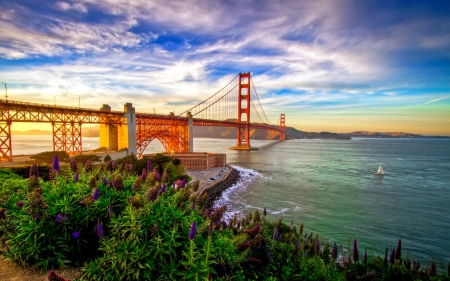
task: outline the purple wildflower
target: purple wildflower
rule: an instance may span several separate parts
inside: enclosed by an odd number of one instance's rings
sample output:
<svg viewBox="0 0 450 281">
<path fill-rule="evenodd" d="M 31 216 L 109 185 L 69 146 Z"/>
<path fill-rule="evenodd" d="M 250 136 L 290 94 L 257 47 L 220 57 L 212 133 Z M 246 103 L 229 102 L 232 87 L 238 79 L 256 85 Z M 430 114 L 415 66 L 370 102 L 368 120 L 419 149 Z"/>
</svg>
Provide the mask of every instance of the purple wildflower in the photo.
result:
<svg viewBox="0 0 450 281">
<path fill-rule="evenodd" d="M 151 173 L 152 169 L 151 171 L 152 167 L 151 160 L 148 160 L 147 163 L 147 173 Z"/>
<path fill-rule="evenodd" d="M 295 251 L 298 251 L 299 249 L 299 243 L 297 240 L 295 243 Z"/>
<path fill-rule="evenodd" d="M 108 186 L 108 182 L 105 176 L 104 178 L 103 176 L 102 180 L 102 184 L 106 186 L 107 184 Z"/>
<path fill-rule="evenodd" d="M 271 258 L 270 252 L 267 252 L 267 259 L 268 261 L 272 261 L 272 256 Z"/>
<path fill-rule="evenodd" d="M 36 163 L 34 163 L 30 168 L 29 178 L 30 177 L 34 176 L 38 178 L 39 178 L 39 174 L 38 167 Z"/>
<path fill-rule="evenodd" d="M 333 261 L 336 260 L 338 253 L 338 248 L 336 242 L 335 242 L 332 249 L 331 254 L 331 258 L 332 256 Z"/>
<path fill-rule="evenodd" d="M 7 216 L 6 218 L 6 213 L 7 209 L 6 208 L 2 208 L 0 211 L 0 219 L 2 219 L 6 220 Z"/>
<path fill-rule="evenodd" d="M 140 177 L 142 181 L 145 181 L 145 179 L 147 175 L 147 170 L 144 168 L 143 167 L 142 173 Z"/>
<path fill-rule="evenodd" d="M 131 167 L 129 163 L 126 163 L 125 165 L 125 169 L 128 173 L 129 172 L 131 171 Z"/>
<path fill-rule="evenodd" d="M 93 196 L 93 200 L 96 201 L 99 199 L 99 188 L 97 187 L 94 192 Z"/>
<path fill-rule="evenodd" d="M 431 264 L 430 272 L 430 276 L 432 276 L 432 277 L 436 276 L 436 266 L 434 261 L 432 261 Z"/>
<path fill-rule="evenodd" d="M 69 163 L 70 168 L 73 173 L 76 172 L 77 172 L 78 168 L 76 160 L 74 158 L 70 158 Z"/>
<path fill-rule="evenodd" d="M 368 259 L 367 252 L 366 248 L 365 250 L 363 262 L 366 263 L 367 263 Z"/>
<path fill-rule="evenodd" d="M 24 205 L 25 204 L 21 201 L 20 201 L 16 203 L 16 205 L 18 208 L 22 208 Z"/>
<path fill-rule="evenodd" d="M 165 194 L 166 190 L 166 184 L 163 184 L 163 186 L 160 191 L 160 193 L 163 193 L 164 192 Z"/>
<path fill-rule="evenodd" d="M 97 232 L 99 240 L 100 238 L 101 240 L 104 234 L 103 227 L 104 226 L 102 226 L 100 218 L 98 218 Z"/>
<path fill-rule="evenodd" d="M 246 232 L 250 237 L 254 238 L 260 231 L 261 228 L 260 224 L 258 224 L 253 228 L 245 230 L 245 234 Z"/>
<path fill-rule="evenodd" d="M 320 240 L 316 240 L 315 251 L 316 254 L 319 254 L 320 252 Z"/>
<path fill-rule="evenodd" d="M 189 239 L 192 240 L 195 238 L 196 234 L 196 221 L 192 221 L 194 222 L 192 223 L 189 235 Z"/>
<path fill-rule="evenodd" d="M 352 254 L 353 260 L 354 262 L 358 262 L 359 258 L 359 254 L 357 246 L 357 239 L 354 239 L 353 248 L 353 256 Z"/>
<path fill-rule="evenodd" d="M 161 180 L 161 176 L 159 172 L 157 172 L 155 176 L 155 180 L 158 182 L 162 181 Z"/>
<path fill-rule="evenodd" d="M 396 263 L 395 262 L 395 248 L 393 248 L 391 253 L 389 262 L 392 264 Z"/>
<path fill-rule="evenodd" d="M 58 214 L 55 219 L 55 220 L 58 224 L 63 223 L 65 223 L 67 219 L 67 217 L 66 216 L 62 214 Z"/>
<path fill-rule="evenodd" d="M 113 182 L 111 180 L 109 183 L 109 187 L 114 188 L 113 186 Z"/>
<path fill-rule="evenodd" d="M 75 239 L 79 239 L 81 235 L 80 236 L 80 232 L 74 231 L 72 234 L 72 238 Z"/>
<path fill-rule="evenodd" d="M 113 209 L 111 203 L 108 207 L 108 214 L 110 218 L 112 218 L 114 213 L 113 214 Z"/>
<path fill-rule="evenodd" d="M 283 237 L 282 233 L 280 233 L 277 240 L 280 241 L 281 241 Z"/>
<path fill-rule="evenodd" d="M 399 238 L 398 243 L 395 255 L 396 260 L 401 260 L 401 238 L 400 240 Z"/>
<path fill-rule="evenodd" d="M 224 219 L 222 222 L 223 229 L 226 229 L 227 228 L 227 224 Z"/>
<path fill-rule="evenodd" d="M 273 238 L 272 236 L 273 240 L 277 240 L 278 238 L 278 232 L 277 228 L 274 229 Z"/>
<path fill-rule="evenodd" d="M 52 166 L 55 171 L 60 172 L 60 166 L 59 162 L 58 155 L 55 155 L 54 160 Z"/>
<path fill-rule="evenodd" d="M 79 175 L 77 171 L 74 177 L 74 181 L 75 183 L 79 182 Z"/>
</svg>

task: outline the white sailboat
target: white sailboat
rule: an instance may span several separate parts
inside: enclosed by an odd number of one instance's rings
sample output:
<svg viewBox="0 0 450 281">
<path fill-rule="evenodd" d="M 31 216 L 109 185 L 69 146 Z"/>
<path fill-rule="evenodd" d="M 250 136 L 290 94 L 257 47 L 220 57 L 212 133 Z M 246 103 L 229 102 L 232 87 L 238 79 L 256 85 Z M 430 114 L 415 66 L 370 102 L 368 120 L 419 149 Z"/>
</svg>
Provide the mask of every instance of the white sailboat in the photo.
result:
<svg viewBox="0 0 450 281">
<path fill-rule="evenodd" d="M 384 175 L 384 171 L 382 166 L 381 163 L 377 171 L 373 173 L 375 174 L 373 175 Z"/>
</svg>

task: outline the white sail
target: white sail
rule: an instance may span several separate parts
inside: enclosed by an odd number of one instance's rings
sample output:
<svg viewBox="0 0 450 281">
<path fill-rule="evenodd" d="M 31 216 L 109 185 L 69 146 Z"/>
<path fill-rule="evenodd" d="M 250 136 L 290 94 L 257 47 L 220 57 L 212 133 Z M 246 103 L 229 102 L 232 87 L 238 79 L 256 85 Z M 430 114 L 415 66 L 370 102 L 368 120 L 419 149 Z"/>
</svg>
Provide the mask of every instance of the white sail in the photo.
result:
<svg viewBox="0 0 450 281">
<path fill-rule="evenodd" d="M 383 175 L 384 173 L 384 171 L 381 164 L 380 165 L 377 171 L 378 172 L 373 173 L 379 175 Z"/>
</svg>

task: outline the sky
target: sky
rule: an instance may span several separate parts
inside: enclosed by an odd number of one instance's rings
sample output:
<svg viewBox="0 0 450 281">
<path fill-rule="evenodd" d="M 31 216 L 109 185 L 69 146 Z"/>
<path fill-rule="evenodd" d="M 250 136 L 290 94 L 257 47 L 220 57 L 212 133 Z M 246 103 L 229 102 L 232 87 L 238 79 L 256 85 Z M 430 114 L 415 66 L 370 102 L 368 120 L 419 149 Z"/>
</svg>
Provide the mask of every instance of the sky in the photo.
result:
<svg viewBox="0 0 450 281">
<path fill-rule="evenodd" d="M 8 99 L 60 105 L 100 108 L 102 104 L 108 104 L 115 110 L 122 110 L 125 103 L 131 102 L 138 112 L 182 112 L 215 93 L 240 72 L 250 72 L 265 111 L 271 123 L 276 123 L 281 113 L 286 113 L 286 125 L 305 131 L 350 132 L 360 130 L 386 132 L 400 132 L 450 136 L 450 1 L 324 1 L 320 0 L 302 1 L 231 1 L 164 1 L 130 0 L 30 1 L 17 0 L 3 2 L 0 12 L 0 81 L 7 84 Z M 51 129 L 51 125 L 21 124 L 13 123 L 13 130 L 32 128 Z M 1 83 L 0 95 L 4 97 L 5 92 Z"/>
</svg>

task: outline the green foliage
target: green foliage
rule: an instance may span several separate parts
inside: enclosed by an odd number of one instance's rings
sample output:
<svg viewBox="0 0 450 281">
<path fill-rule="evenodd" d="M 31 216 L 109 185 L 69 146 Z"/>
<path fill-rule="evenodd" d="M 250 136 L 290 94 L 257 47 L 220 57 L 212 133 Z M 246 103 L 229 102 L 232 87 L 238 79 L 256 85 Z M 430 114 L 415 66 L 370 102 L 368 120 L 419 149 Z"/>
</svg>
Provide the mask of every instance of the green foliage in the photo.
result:
<svg viewBox="0 0 450 281">
<path fill-rule="evenodd" d="M 42 152 L 34 155 L 30 157 L 30 158 L 35 160 L 37 163 L 41 163 L 50 164 L 52 163 L 55 156 L 56 155 L 58 155 L 59 161 L 62 162 L 68 162 L 69 158 L 69 156 L 66 152 L 62 151 L 49 151 L 45 152 Z"/>
<path fill-rule="evenodd" d="M 40 187 L 31 192 L 27 186 L 30 180 L 21 178 L 6 170 L 0 170 L 1 187 L 0 194 L 0 208 L 7 207 L 6 219 L 0 217 L 0 234 L 8 247 L 4 255 L 23 266 L 40 268 L 43 272 L 53 267 L 82 266 L 82 280 L 307 280 L 450 280 L 449 276 L 440 273 L 432 277 L 429 269 L 404 266 L 399 258 L 393 265 L 385 265 L 383 259 L 375 258 L 366 263 L 354 263 L 342 262 L 338 267 L 331 255 L 329 245 L 317 246 L 319 241 L 323 242 L 318 235 L 310 232 L 308 237 L 303 236 L 303 223 L 299 234 L 294 226 L 285 224 L 281 219 L 275 222 L 269 222 L 256 211 L 239 220 L 233 217 L 226 226 L 222 218 L 227 207 L 220 208 L 209 216 L 201 214 L 205 211 L 200 209 L 205 198 L 197 198 L 191 185 L 179 190 L 172 190 L 171 181 L 180 177 L 178 167 L 171 161 L 164 163 L 164 173 L 171 176 L 165 191 L 155 177 L 156 171 L 147 176 L 146 180 L 125 172 L 97 169 L 93 174 L 81 169 L 78 182 L 74 182 L 74 175 L 67 167 L 49 183 L 38 178 Z M 98 238 L 98 221 L 102 222 L 103 236 Z M 192 237 L 190 230 L 194 220 L 196 224 L 196 236 Z M 99 191 L 98 201 L 93 195 L 97 187 Z M 24 203 L 23 208 L 15 204 L 20 201 Z"/>
<path fill-rule="evenodd" d="M 94 154 L 79 154 L 72 157 L 77 161 L 77 162 L 81 164 L 88 161 L 95 162 L 101 162 L 101 157 Z"/>
<path fill-rule="evenodd" d="M 22 167 L 18 167 L 10 168 L 11 171 L 15 174 L 19 176 L 24 179 L 28 179 L 29 177 L 30 170 L 30 166 L 24 166 Z M 49 176 L 50 167 L 52 167 L 49 165 L 39 165 L 38 168 L 39 174 L 41 179 L 45 180 L 43 181 L 47 181 L 49 180 L 48 176 Z"/>
</svg>

